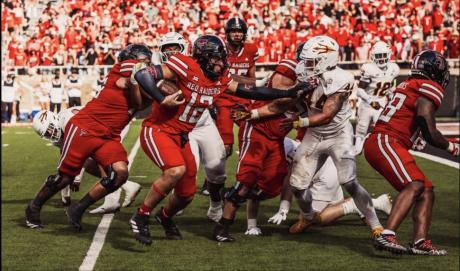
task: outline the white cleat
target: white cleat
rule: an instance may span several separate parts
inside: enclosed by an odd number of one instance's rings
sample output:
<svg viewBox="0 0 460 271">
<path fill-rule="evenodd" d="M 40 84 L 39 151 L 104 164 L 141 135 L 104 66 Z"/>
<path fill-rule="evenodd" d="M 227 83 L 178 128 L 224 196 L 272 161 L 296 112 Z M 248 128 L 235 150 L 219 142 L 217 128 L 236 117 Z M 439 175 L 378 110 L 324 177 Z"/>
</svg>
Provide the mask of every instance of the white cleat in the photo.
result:
<svg viewBox="0 0 460 271">
<path fill-rule="evenodd" d="M 101 214 L 114 213 L 120 210 L 120 204 L 118 203 L 113 203 L 111 204 L 104 204 L 95 209 L 92 210 L 88 213 L 93 214 Z"/>
<path fill-rule="evenodd" d="M 380 210 L 387 214 L 388 215 L 390 215 L 392 208 L 392 200 L 390 195 L 388 194 L 383 194 L 376 198 L 374 204 L 376 209 Z"/>
<path fill-rule="evenodd" d="M 245 235 L 256 236 L 258 236 L 262 235 L 262 232 L 260 228 L 256 227 L 251 227 L 250 229 L 249 227 L 245 233 Z"/>
<path fill-rule="evenodd" d="M 129 207 L 134 201 L 137 195 L 138 195 L 142 188 L 140 184 L 134 182 L 128 181 L 123 185 L 122 189 L 123 188 L 125 192 L 125 197 L 122 207 Z"/>
<path fill-rule="evenodd" d="M 223 214 L 222 206 L 221 204 L 218 206 L 214 206 L 216 207 L 210 206 L 207 213 L 207 217 L 211 220 L 215 222 L 219 222 Z"/>
<path fill-rule="evenodd" d="M 183 209 L 179 211 L 174 215 L 176 216 L 180 216 L 184 214 L 184 209 Z"/>
</svg>

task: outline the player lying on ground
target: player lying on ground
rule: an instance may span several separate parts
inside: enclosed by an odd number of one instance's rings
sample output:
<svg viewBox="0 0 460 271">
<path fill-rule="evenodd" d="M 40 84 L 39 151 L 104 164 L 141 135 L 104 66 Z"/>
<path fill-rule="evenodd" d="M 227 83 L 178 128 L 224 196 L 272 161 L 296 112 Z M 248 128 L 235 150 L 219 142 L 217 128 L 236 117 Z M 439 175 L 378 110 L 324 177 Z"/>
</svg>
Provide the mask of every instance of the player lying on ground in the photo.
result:
<svg viewBox="0 0 460 271">
<path fill-rule="evenodd" d="M 62 151 L 65 128 L 70 118 L 80 111 L 81 107 L 77 106 L 62 110 L 59 114 L 46 110 L 42 110 L 36 114 L 33 120 L 33 128 L 39 136 L 50 141 Z M 71 202 L 70 193 L 71 190 L 75 192 L 79 190 L 81 177 L 84 171 L 96 177 L 102 178 L 107 176 L 102 167 L 98 166 L 96 162 L 91 158 L 88 158 L 82 170 L 78 176 L 76 176 L 72 185 L 68 186 L 61 190 L 61 198 L 63 206 L 69 206 Z M 104 198 L 104 204 L 98 208 L 89 212 L 92 213 L 105 213 L 117 211 L 120 207 L 118 200 L 120 195 L 116 193 L 121 193 L 120 189 Z M 121 188 L 125 193 L 125 198 L 122 207 L 129 207 L 142 187 L 138 184 L 128 180 Z M 121 134 L 121 138 L 124 138 L 128 131 L 125 127 Z M 115 199 L 107 199 L 113 195 L 116 195 Z"/>
<path fill-rule="evenodd" d="M 107 82 L 97 98 L 93 99 L 89 103 L 70 119 L 65 128 L 63 148 L 58 166 L 58 173 L 49 176 L 36 196 L 28 205 L 25 212 L 27 225 L 33 228 L 38 228 L 42 227 L 40 216 L 40 211 L 45 202 L 62 189 L 73 183 L 74 179 L 80 172 L 87 158 L 92 157 L 97 163 L 103 167 L 107 175 L 88 192 L 78 203 L 70 205 L 66 210 L 69 221 L 77 230 L 82 230 L 81 219 L 86 209 L 95 202 L 120 188 L 126 181 L 128 177 L 127 154 L 123 146 L 120 142 L 120 133 L 133 117 L 135 112 L 144 106 L 140 87 L 129 82 L 132 71 L 141 67 L 137 63 L 149 63 L 151 58 L 151 51 L 145 45 L 129 45 L 118 55 L 118 61 L 108 74 Z"/>
<path fill-rule="evenodd" d="M 313 225 L 325 226 L 349 214 L 357 214 L 363 219 L 364 217 L 358 209 L 352 198 L 344 198 L 342 189 L 338 182 L 337 170 L 331 158 L 328 158 L 320 170 L 313 176 L 312 195 L 312 208 L 319 213 L 319 218 L 315 225 L 301 218 L 304 216 L 300 213 L 299 221 L 289 228 L 289 232 L 293 234 L 301 233 Z M 286 220 L 289 211 L 292 198 L 292 192 L 289 183 L 290 172 L 288 173 L 284 181 L 279 211 L 268 220 L 268 222 L 279 225 Z M 247 225 L 246 235 L 261 235 L 262 231 L 257 225 L 257 217 L 259 202 L 250 198 L 248 202 Z M 376 199 L 372 199 L 375 209 L 385 212 L 389 216 L 391 209 L 391 200 L 389 194 L 383 194 Z M 301 143 L 289 138 L 285 138 L 284 144 L 287 160 L 292 162 L 296 149 Z"/>
<path fill-rule="evenodd" d="M 174 189 L 174 193 L 165 207 L 160 209 L 155 216 L 156 220 L 162 225 L 168 239 L 182 239 L 181 235 L 172 218 L 178 211 L 184 209 L 192 200 L 196 190 L 196 164 L 188 140 L 188 134 L 192 131 L 205 109 L 209 107 L 221 93 L 225 92 L 249 99 L 273 99 L 287 97 L 296 97 L 305 85 L 301 84 L 287 91 L 280 91 L 276 89 L 261 87 L 247 87 L 232 80 L 228 72 L 227 59 L 227 51 L 224 43 L 219 37 L 212 35 L 205 35 L 198 38 L 194 43 L 192 57 L 185 56 L 181 54 L 175 54 L 163 65 L 151 66 L 136 73 L 135 78 L 143 89 L 156 100 L 151 114 L 144 120 L 141 135 L 141 144 L 143 149 L 149 157 L 163 172 L 161 176 L 153 182 L 152 187 L 143 203 L 130 220 L 130 224 L 136 240 L 144 244 L 150 245 L 152 240 L 149 230 L 149 216 L 154 207 L 160 202 Z M 177 80 L 180 90 L 174 100 L 182 103 L 178 106 L 168 106 L 168 100 L 158 91 L 157 82 L 162 79 Z"/>
<path fill-rule="evenodd" d="M 373 126 L 376 122 L 378 117 L 387 103 L 388 99 L 391 99 L 393 89 L 396 83 L 396 78 L 399 74 L 399 68 L 397 64 L 393 62 L 389 62 L 391 55 L 391 50 L 385 42 L 378 41 L 372 48 L 370 53 L 372 62 L 363 64 L 361 68 L 361 76 L 358 84 L 357 95 L 361 100 L 358 110 L 358 121 L 356 129 L 355 142 L 355 153 L 359 155 L 362 151 L 364 140 L 370 126 Z"/>
<path fill-rule="evenodd" d="M 411 65 L 411 76 L 406 80 L 397 86 L 392 99 L 387 105 L 379 117 L 374 130 L 364 143 L 364 155 L 369 164 L 383 176 L 399 193 L 394 202 L 392 211 L 387 222 L 386 227 L 381 236 L 375 240 L 375 247 L 395 253 L 409 253 L 413 254 L 442 256 L 447 254 L 446 250 L 436 248 L 427 237 L 431 221 L 432 210 L 434 203 L 434 190 L 432 181 L 428 179 L 417 165 L 409 150 L 421 131 L 422 135 L 426 142 L 435 147 L 446 150 L 455 156 L 459 157 L 459 144 L 450 142 L 437 130 L 434 116 L 442 101 L 450 76 L 447 62 L 441 54 L 435 51 L 427 50 L 416 55 Z M 413 241 L 408 248 L 399 244 L 396 238 L 396 231 L 412 207 L 413 231 Z"/>
</svg>

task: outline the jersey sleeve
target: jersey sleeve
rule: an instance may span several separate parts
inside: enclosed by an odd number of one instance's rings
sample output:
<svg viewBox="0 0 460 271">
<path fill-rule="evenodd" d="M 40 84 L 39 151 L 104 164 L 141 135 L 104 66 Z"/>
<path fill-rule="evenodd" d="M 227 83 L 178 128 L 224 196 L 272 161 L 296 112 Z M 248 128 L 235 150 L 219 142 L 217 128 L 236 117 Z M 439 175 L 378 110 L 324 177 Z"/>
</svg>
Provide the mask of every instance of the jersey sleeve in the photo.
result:
<svg viewBox="0 0 460 271">
<path fill-rule="evenodd" d="M 439 107 L 442 101 L 444 94 L 444 92 L 440 86 L 432 82 L 426 81 L 425 81 L 417 85 L 417 92 L 421 95 L 427 98 L 433 102 L 437 108 Z"/>
<path fill-rule="evenodd" d="M 121 62 L 120 65 L 119 74 L 123 77 L 130 77 L 134 66 L 137 62 L 138 64 L 138 60 L 131 59 Z"/>
<path fill-rule="evenodd" d="M 171 56 L 165 64 L 173 71 L 175 72 L 177 76 L 183 78 L 187 79 L 187 71 L 190 70 L 189 67 L 188 60 L 186 56 L 179 53 Z"/>
<path fill-rule="evenodd" d="M 280 74 L 291 79 L 291 80 L 296 81 L 296 75 L 295 71 L 297 63 L 297 62 L 293 60 L 283 59 L 285 60 L 281 60 L 275 69 L 275 72 Z"/>
<path fill-rule="evenodd" d="M 336 93 L 347 93 L 351 94 L 352 91 L 354 87 L 354 77 L 350 72 L 344 71 L 343 70 L 340 72 L 329 74 L 327 79 L 326 80 L 326 87 L 324 90 L 324 95 L 329 96 Z"/>
</svg>

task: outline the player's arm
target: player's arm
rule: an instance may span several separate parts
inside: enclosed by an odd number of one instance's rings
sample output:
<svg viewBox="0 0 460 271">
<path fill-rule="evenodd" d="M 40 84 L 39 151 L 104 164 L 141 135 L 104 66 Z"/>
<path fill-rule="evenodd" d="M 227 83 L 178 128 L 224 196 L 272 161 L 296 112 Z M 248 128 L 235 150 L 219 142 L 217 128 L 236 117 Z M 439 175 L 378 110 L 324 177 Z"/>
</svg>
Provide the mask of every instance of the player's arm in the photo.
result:
<svg viewBox="0 0 460 271">
<path fill-rule="evenodd" d="M 330 123 L 334 117 L 338 112 L 342 106 L 345 101 L 346 103 L 349 96 L 349 92 L 338 92 L 340 93 L 335 93 L 327 97 L 321 113 L 316 114 L 311 116 L 299 119 L 298 122 L 294 124 L 294 128 L 303 127 L 312 127 L 324 125 Z"/>
<path fill-rule="evenodd" d="M 258 87 L 251 85 L 247 85 L 239 83 L 235 81 L 231 81 L 227 88 L 225 92 L 235 96 L 248 99 L 259 100 L 271 100 L 281 98 L 296 98 L 299 94 L 303 92 L 312 90 L 310 85 L 307 83 L 300 83 L 293 87 L 287 90 L 282 90 L 274 88 L 264 87 Z"/>
<path fill-rule="evenodd" d="M 179 95 L 182 93 L 179 91 L 173 94 L 166 96 L 162 94 L 158 86 L 158 82 L 163 79 L 176 80 L 177 76 L 174 71 L 173 71 L 163 64 L 164 65 L 152 65 L 138 71 L 134 74 L 134 78 L 140 86 L 146 93 L 160 104 L 168 106 L 176 106 L 182 104 L 185 100 L 180 98 Z"/>
<path fill-rule="evenodd" d="M 368 77 L 362 69 L 362 73 L 361 76 L 359 80 L 357 91 L 357 96 L 369 104 L 371 103 L 371 96 L 366 93 L 365 90 L 369 85 L 371 82 L 371 78 Z"/>
<path fill-rule="evenodd" d="M 423 136 L 426 141 L 431 145 L 438 148 L 446 150 L 450 152 L 454 155 L 458 156 L 459 151 L 459 147 L 458 143 L 453 143 L 448 141 L 441 133 L 436 127 L 436 122 L 434 116 L 436 109 L 435 104 L 427 98 L 421 96 L 417 99 L 416 104 L 416 108 L 417 112 L 416 121 L 420 128 Z"/>
<path fill-rule="evenodd" d="M 251 77 L 242 76 L 240 75 L 233 74 L 231 75 L 233 79 L 233 80 L 239 83 L 244 84 L 251 85 L 255 85 L 256 83 L 256 79 Z"/>
</svg>

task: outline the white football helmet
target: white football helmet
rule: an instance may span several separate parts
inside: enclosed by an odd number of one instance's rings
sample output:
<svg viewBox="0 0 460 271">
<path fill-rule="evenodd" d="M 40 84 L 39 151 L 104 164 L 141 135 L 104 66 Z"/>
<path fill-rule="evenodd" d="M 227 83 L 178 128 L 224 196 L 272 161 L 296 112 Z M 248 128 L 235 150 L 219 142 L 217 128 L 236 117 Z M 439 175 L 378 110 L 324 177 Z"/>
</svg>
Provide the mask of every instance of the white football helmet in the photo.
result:
<svg viewBox="0 0 460 271">
<path fill-rule="evenodd" d="M 41 137 L 47 139 L 54 143 L 56 143 L 60 141 L 62 135 L 62 131 L 59 123 L 59 119 L 57 115 L 53 112 L 46 110 L 42 110 L 35 115 L 33 119 L 33 123 L 32 127 L 37 133 Z"/>
<path fill-rule="evenodd" d="M 178 53 L 187 54 L 188 48 L 188 44 L 184 37 L 180 34 L 176 32 L 169 32 L 161 37 L 159 41 L 159 46 L 161 58 L 162 62 L 166 62 L 169 57 L 170 56 L 174 53 Z M 177 45 L 180 47 L 180 51 L 172 50 L 165 51 L 166 47 L 170 45 Z"/>
<path fill-rule="evenodd" d="M 303 46 L 302 50 L 299 55 L 300 62 L 298 64 L 296 68 L 296 72 L 298 75 L 305 76 L 309 77 L 319 75 L 323 73 L 336 67 L 338 63 L 339 55 L 339 46 L 337 42 L 333 39 L 327 36 L 315 36 L 307 41 Z"/>
<path fill-rule="evenodd" d="M 385 68 L 391 56 L 392 51 L 391 50 L 387 43 L 380 41 L 375 43 L 371 50 L 370 55 L 371 60 L 380 68 Z"/>
</svg>

